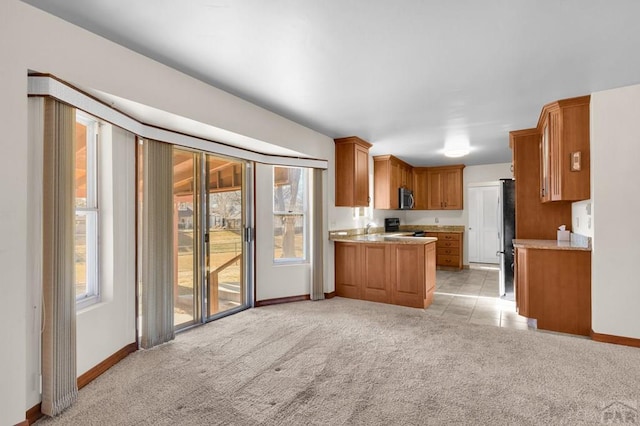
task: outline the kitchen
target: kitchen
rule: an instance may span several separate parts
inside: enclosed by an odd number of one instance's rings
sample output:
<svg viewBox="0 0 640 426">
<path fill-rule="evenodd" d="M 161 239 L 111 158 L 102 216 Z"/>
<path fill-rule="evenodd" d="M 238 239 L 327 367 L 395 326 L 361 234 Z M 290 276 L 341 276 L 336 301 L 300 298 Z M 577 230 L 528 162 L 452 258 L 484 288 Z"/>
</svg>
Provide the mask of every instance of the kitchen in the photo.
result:
<svg viewBox="0 0 640 426">
<path fill-rule="evenodd" d="M 593 5 L 553 9 L 533 4 L 523 16 L 531 19 L 498 19 L 499 26 L 472 13 L 473 22 L 484 25 L 483 32 L 471 24 L 468 28 L 480 37 L 494 27 L 521 30 L 518 34 L 531 34 L 534 39 L 533 50 L 515 44 L 520 60 L 505 55 L 503 43 L 485 43 L 499 48 L 499 56 L 483 55 L 496 63 L 495 69 L 469 61 L 461 54 L 459 67 L 439 66 L 452 82 L 472 81 L 457 72 L 468 69 L 471 76 L 486 68 L 493 79 L 483 80 L 481 93 L 487 93 L 497 103 L 514 110 L 514 105 L 503 101 L 490 82 L 505 78 L 498 70 L 517 69 L 519 79 L 526 82 L 526 87 L 506 90 L 538 108 L 547 100 L 592 92 L 591 112 L 592 200 L 573 203 L 571 230 L 594 237 L 592 296 L 592 327 L 595 332 L 637 342 L 640 337 L 640 318 L 637 307 L 640 291 L 633 267 L 640 254 L 640 246 L 627 236 L 638 234 L 637 212 L 640 198 L 621 196 L 617 189 L 623 181 L 632 185 L 638 179 L 635 158 L 640 155 L 639 134 L 640 89 L 635 68 L 622 57 L 630 58 L 637 38 L 629 34 L 636 27 L 608 17 L 616 10 L 633 21 L 634 13 L 602 4 L 583 34 L 566 30 L 566 25 L 584 20 L 571 18 L 582 10 L 594 12 Z M 25 70 L 34 68 L 77 80 L 86 86 L 112 90 L 155 107 L 168 109 L 181 116 L 193 118 L 266 141 L 276 140 L 286 147 L 315 157 L 313 135 L 296 133 L 296 129 L 279 119 L 183 76 L 175 75 L 158 64 L 107 44 L 105 40 L 38 13 L 19 1 L 6 1 L 2 6 L 7 25 L 2 25 L 3 40 L 16 40 L 5 53 L 5 111 L 3 125 L 6 153 L 2 168 L 7 176 L 4 189 L 6 195 L 3 240 L 15 242 L 16 246 L 4 252 L 3 271 L 6 281 L 4 315 L 15 327 L 7 328 L 4 341 L 7 346 L 3 374 L 13 386 L 6 387 L 6 398 L 0 410 L 11 419 L 20 419 L 16 412 L 24 411 L 24 388 L 30 388 L 33 381 L 25 364 L 29 354 L 38 352 L 20 330 L 31 330 L 30 286 L 25 267 L 31 260 L 24 238 L 30 231 L 25 219 L 30 213 L 23 185 L 16 184 L 34 179 L 25 166 L 29 162 L 24 105 Z M 364 227 L 370 218 L 380 226 L 386 212 L 368 211 L 354 220 L 352 207 L 333 207 L 333 171 L 326 175 L 327 208 L 325 230 Z M 356 121 L 350 111 L 379 110 L 379 104 L 394 104 L 388 92 L 369 89 L 370 97 L 348 95 L 346 84 L 340 86 L 340 102 L 333 102 L 334 109 L 351 123 Z M 465 226 L 464 211 L 397 211 L 404 224 L 457 223 Z M 382 82 L 372 72 L 389 69 L 364 60 L 364 70 L 355 61 L 323 60 L 336 75 L 336 64 L 346 64 L 342 69 L 357 77 L 352 81 Z M 413 68 L 400 61 L 379 61 L 402 65 L 403 79 L 411 83 L 410 92 L 397 91 L 401 100 L 429 93 L 428 103 L 445 110 L 419 82 L 424 80 L 406 73 Z M 107 66 L 90 69 L 92 62 L 69 56 L 55 43 L 66 44 L 81 44 L 85 52 L 99 52 Z M 564 61 L 549 61 L 547 55 L 566 38 L 576 41 L 563 51 Z M 353 24 L 344 26 L 344 30 L 371 39 L 373 35 L 391 35 L 372 24 L 374 31 L 351 31 Z M 416 110 L 414 116 L 440 124 L 446 123 L 440 116 Z M 333 243 L 327 243 L 326 270 L 333 273 Z M 543 42 L 536 31 L 542 22 L 551 31 Z M 589 70 L 600 69 L 611 79 L 597 81 Z M 409 51 L 411 57 L 428 57 L 430 62 L 445 66 L 438 58 Z M 371 135 L 337 125 L 343 135 L 356 133 L 366 138 Z M 460 86 L 459 92 L 470 95 L 461 100 L 475 99 L 479 93 Z M 506 8 L 479 8 L 500 18 Z M 504 123 L 517 125 L 504 130 L 506 147 L 507 130 L 526 127 L 515 120 Z M 358 46 L 343 41 L 324 51 L 335 52 L 341 46 Z M 452 90 L 440 97 L 452 101 L 460 100 Z M 470 181 L 466 175 L 477 167 L 468 164 L 464 171 L 465 185 Z M 502 173 L 490 173 L 482 182 L 506 176 Z M 333 277 L 327 277 L 326 292 L 334 291 Z M 403 122 L 393 124 L 405 131 L 416 131 Z M 625 73 L 635 76 L 627 79 L 614 78 Z M 607 32 L 606 23 L 613 23 L 617 28 Z M 520 40 L 511 33 L 503 41 Z M 384 56 L 358 54 L 363 58 L 380 58 Z M 445 37 L 424 38 L 442 43 Z M 495 158 L 494 163 L 506 164 L 507 159 Z M 358 103 L 355 108 L 348 104 L 349 97 Z M 422 78 L 426 75 L 421 68 L 415 67 Z M 305 56 L 290 53 L 288 57 L 299 58 Z M 108 65 L 134 63 L 128 67 Z M 307 51 L 312 51 L 306 43 L 300 45 Z M 347 12 L 333 15 L 348 18 Z M 163 87 L 162 96 L 158 95 L 157 87 Z M 530 126 L 535 126 L 535 117 L 531 117 Z M 570 77 L 563 81 L 564 69 Z M 408 34 L 406 27 L 397 34 Z M 269 92 L 280 92 L 267 85 Z M 581 87 L 576 82 L 591 83 Z M 386 115 L 384 110 L 374 118 Z M 487 118 L 483 115 L 473 123 Z M 281 90 L 289 96 L 292 91 Z"/>
<path fill-rule="evenodd" d="M 357 137 L 336 139 L 336 183 L 336 205 L 353 207 L 354 228 L 329 231 L 336 249 L 336 295 L 427 308 L 432 302 L 436 290 L 434 267 L 461 270 L 469 265 L 469 238 L 465 234 L 477 213 L 470 217 L 464 198 L 474 187 L 483 185 L 512 186 L 514 176 L 517 190 L 509 197 L 502 191 L 499 200 L 511 199 L 511 213 L 498 214 L 503 225 L 512 216 L 510 229 L 513 236 L 505 238 L 499 250 L 504 256 L 500 276 L 500 295 L 507 299 L 516 299 L 516 310 L 529 320 L 529 327 L 582 335 L 591 336 L 590 275 L 590 240 L 588 236 L 556 231 L 559 226 L 572 227 L 572 203 L 589 200 L 589 96 L 552 102 L 543 108 L 536 128 L 509 133 L 514 163 L 480 166 L 453 165 L 430 167 L 414 167 L 392 155 L 364 157 L 371 145 Z M 367 271 L 387 262 L 391 265 L 390 271 L 378 270 L 374 275 L 378 289 L 382 277 L 390 277 L 391 292 L 402 280 L 399 274 L 417 276 L 420 302 L 403 303 L 386 293 L 381 297 L 369 297 L 367 289 Z M 426 253 L 409 263 L 417 270 L 397 267 L 399 239 L 402 245 L 423 244 Z M 385 251 L 376 258 L 356 253 L 356 245 L 372 246 L 381 243 L 391 247 L 391 261 L 386 260 Z M 360 264 L 362 276 L 345 274 L 344 264 Z M 344 244 L 351 244 L 352 252 L 347 262 L 343 257 Z M 425 238 L 403 234 L 414 231 L 426 231 Z M 542 265 L 537 258 L 541 252 L 544 258 Z M 505 237 L 500 231 L 496 238 Z"/>
</svg>

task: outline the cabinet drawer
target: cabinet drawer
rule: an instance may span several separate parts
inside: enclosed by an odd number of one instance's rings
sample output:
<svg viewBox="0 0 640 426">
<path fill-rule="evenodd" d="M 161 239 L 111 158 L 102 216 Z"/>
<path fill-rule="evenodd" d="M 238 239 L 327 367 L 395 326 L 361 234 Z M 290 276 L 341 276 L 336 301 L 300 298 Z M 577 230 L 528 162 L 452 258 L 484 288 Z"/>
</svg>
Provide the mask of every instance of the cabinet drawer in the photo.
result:
<svg viewBox="0 0 640 426">
<path fill-rule="evenodd" d="M 460 252 L 459 247 L 438 247 L 437 250 L 437 255 L 454 256 L 459 256 Z"/>
<path fill-rule="evenodd" d="M 438 249 L 443 248 L 459 248 L 460 246 L 460 242 L 458 241 L 453 241 L 441 240 L 439 239 L 436 244 Z"/>
<path fill-rule="evenodd" d="M 439 237 L 439 233 L 435 232 L 426 232 L 425 235 L 427 237 L 432 237 L 437 238 Z"/>
<path fill-rule="evenodd" d="M 460 241 L 460 234 L 458 233 L 439 233 L 438 239 L 445 241 Z"/>
<path fill-rule="evenodd" d="M 460 256 L 442 255 L 438 254 L 437 257 L 437 265 L 444 266 L 452 266 L 459 267 L 460 261 Z"/>
</svg>

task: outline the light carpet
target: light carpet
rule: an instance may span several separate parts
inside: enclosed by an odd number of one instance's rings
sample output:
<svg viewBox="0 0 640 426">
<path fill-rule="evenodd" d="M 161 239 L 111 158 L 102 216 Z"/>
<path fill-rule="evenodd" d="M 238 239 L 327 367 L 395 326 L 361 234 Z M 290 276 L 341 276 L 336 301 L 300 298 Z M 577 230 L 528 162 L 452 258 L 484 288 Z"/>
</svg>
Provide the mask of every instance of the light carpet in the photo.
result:
<svg viewBox="0 0 640 426">
<path fill-rule="evenodd" d="M 632 416 L 640 398 L 640 349 L 601 343 L 571 336 L 463 323 L 438 317 L 424 310 L 339 298 L 314 302 L 299 302 L 252 309 L 179 334 L 175 341 L 150 350 L 137 351 L 80 391 L 78 402 L 56 419 L 43 419 L 37 424 L 80 425 L 375 425 L 510 424 L 597 424 L 616 415 Z"/>
</svg>

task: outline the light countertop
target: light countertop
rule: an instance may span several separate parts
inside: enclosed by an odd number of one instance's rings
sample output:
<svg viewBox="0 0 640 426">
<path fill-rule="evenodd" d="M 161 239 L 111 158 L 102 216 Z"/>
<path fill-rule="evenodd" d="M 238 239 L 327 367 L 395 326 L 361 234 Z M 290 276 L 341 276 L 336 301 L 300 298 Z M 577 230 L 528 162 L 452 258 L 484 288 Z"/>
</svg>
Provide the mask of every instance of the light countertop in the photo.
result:
<svg viewBox="0 0 640 426">
<path fill-rule="evenodd" d="M 576 239 L 569 241 L 547 240 L 525 239 L 514 239 L 513 244 L 515 248 L 532 249 L 562 250 L 574 250 L 591 251 L 590 240 Z"/>
<path fill-rule="evenodd" d="M 394 244 L 423 244 L 423 245 L 436 242 L 438 238 L 430 237 L 415 237 L 410 233 L 401 233 L 403 232 L 391 233 L 363 234 L 357 235 L 343 235 L 339 232 L 331 233 L 329 239 L 336 242 L 348 242 Z"/>
</svg>

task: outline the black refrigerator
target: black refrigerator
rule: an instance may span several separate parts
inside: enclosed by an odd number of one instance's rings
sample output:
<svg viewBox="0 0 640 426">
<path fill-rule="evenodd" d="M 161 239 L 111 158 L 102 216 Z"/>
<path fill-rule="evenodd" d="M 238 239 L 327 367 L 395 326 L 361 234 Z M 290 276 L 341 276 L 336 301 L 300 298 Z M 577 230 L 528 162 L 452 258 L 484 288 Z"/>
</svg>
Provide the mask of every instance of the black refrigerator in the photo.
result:
<svg viewBox="0 0 640 426">
<path fill-rule="evenodd" d="M 500 184 L 499 207 L 499 233 L 500 249 L 498 253 L 500 258 L 499 292 L 502 298 L 509 300 L 514 300 L 514 253 L 513 240 L 515 237 L 515 180 L 511 179 L 501 179 Z"/>
</svg>

